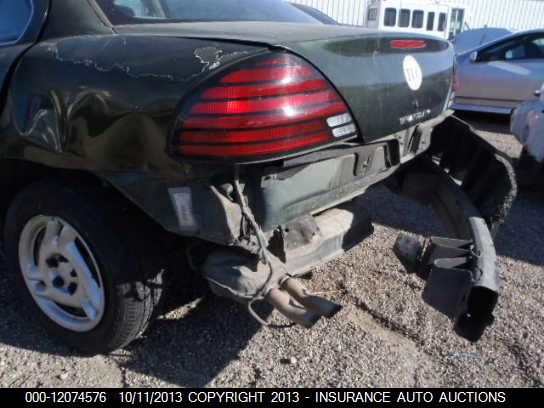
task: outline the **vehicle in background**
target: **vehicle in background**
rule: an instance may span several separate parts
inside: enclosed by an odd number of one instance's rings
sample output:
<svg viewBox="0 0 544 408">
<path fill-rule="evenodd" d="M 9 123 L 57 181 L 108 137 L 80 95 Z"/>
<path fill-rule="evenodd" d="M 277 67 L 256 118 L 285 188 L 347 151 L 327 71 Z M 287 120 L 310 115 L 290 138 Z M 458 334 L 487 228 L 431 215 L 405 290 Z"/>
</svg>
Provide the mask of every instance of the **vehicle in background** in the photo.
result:
<svg viewBox="0 0 544 408">
<path fill-rule="evenodd" d="M 511 35 L 512 31 L 502 28 L 496 28 L 484 27 L 486 28 L 475 29 L 464 31 L 456 35 L 453 41 L 456 53 L 459 54 L 471 50 L 495 40 Z"/>
<path fill-rule="evenodd" d="M 475 111 L 504 114 L 510 114 L 512 109 L 531 98 L 534 92 L 544 81 L 544 30 L 533 30 L 514 34 L 481 46 L 474 50 L 457 55 L 457 72 L 459 83 L 453 108 L 457 110 Z"/>
<path fill-rule="evenodd" d="M 372 0 L 368 7 L 366 27 L 374 29 L 389 31 L 414 32 L 436 36 L 447 39 L 452 39 L 465 28 L 466 9 L 462 6 L 453 6 L 436 1 L 428 0 Z"/>
<path fill-rule="evenodd" d="M 331 17 L 325 13 L 320 10 L 313 7 L 302 4 L 294 3 L 290 3 L 295 7 L 302 11 L 324 24 L 331 25 L 339 25 L 339 23 Z"/>
<path fill-rule="evenodd" d="M 518 164 L 518 177 L 521 185 L 526 186 L 544 186 L 544 181 L 542 176 L 544 175 L 544 83 L 539 90 L 535 91 L 535 98 L 522 104 L 513 111 L 511 118 L 511 131 L 524 147 Z"/>
</svg>

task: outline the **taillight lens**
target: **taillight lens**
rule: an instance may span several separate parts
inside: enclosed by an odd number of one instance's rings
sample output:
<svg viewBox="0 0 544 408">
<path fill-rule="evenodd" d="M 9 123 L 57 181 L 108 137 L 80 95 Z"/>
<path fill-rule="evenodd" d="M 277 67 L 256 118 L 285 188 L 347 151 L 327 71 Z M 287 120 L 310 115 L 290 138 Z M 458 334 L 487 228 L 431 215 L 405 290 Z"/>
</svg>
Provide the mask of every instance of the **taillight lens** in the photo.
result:
<svg viewBox="0 0 544 408">
<path fill-rule="evenodd" d="M 175 135 L 174 145 L 177 155 L 216 160 L 246 162 L 277 158 L 303 152 L 340 141 L 357 137 L 357 128 L 345 103 L 328 81 L 315 69 L 302 59 L 288 53 L 278 53 L 250 60 L 224 73 L 186 100 L 181 112 L 180 122 Z"/>
<path fill-rule="evenodd" d="M 390 44 L 391 48 L 398 49 L 422 49 L 427 47 L 426 41 L 422 40 L 397 39 L 399 40 L 394 40 L 390 41 Z"/>
</svg>

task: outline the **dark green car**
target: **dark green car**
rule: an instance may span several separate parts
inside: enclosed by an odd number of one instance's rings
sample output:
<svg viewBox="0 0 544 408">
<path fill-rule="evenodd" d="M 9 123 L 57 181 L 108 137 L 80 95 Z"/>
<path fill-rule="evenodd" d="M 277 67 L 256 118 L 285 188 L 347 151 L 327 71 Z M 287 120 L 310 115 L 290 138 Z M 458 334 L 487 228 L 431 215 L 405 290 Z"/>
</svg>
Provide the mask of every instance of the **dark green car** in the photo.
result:
<svg viewBox="0 0 544 408">
<path fill-rule="evenodd" d="M 253 310 L 253 303 L 264 299 L 294 321 L 309 327 L 322 316 L 332 317 L 341 306 L 309 293 L 296 278 L 353 246 L 372 233 L 370 219 L 354 199 L 384 180 L 392 190 L 431 205 L 447 223 L 453 238 L 434 238 L 425 245 L 413 238 L 400 236 L 395 249 L 403 264 L 427 280 L 424 299 L 454 320 L 457 333 L 476 340 L 491 321 L 499 288 L 492 237 L 508 212 L 515 190 L 510 165 L 448 110 L 454 95 L 454 51 L 448 42 L 425 36 L 371 31 L 359 28 L 325 25 L 286 2 L 275 0 L 0 0 L 0 211 L 4 232 L 4 248 L 10 272 L 21 287 L 22 298 L 54 336 L 87 353 L 106 352 L 125 345 L 142 333 L 159 306 L 164 291 L 179 284 L 191 286 L 191 269 L 208 279 L 214 292 L 244 302 L 257 319 L 266 324 Z"/>
</svg>

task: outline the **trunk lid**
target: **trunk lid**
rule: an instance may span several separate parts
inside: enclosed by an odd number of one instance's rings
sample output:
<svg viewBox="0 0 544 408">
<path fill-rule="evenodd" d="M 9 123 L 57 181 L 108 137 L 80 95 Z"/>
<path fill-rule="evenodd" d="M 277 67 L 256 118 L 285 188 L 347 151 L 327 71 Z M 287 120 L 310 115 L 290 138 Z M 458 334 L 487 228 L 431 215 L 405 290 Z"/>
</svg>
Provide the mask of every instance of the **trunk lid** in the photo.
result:
<svg viewBox="0 0 544 408">
<path fill-rule="evenodd" d="M 432 37 L 415 34 L 389 33 L 354 27 L 288 23 L 260 22 L 208 22 L 202 23 L 141 24 L 129 26 L 118 26 L 117 31 L 123 34 L 140 34 L 204 39 L 264 45 L 273 48 L 282 48 L 293 52 L 304 58 L 321 71 L 331 82 L 348 104 L 366 142 L 387 136 L 437 116 L 446 108 L 451 95 L 454 65 L 454 49 L 448 42 Z"/>
</svg>

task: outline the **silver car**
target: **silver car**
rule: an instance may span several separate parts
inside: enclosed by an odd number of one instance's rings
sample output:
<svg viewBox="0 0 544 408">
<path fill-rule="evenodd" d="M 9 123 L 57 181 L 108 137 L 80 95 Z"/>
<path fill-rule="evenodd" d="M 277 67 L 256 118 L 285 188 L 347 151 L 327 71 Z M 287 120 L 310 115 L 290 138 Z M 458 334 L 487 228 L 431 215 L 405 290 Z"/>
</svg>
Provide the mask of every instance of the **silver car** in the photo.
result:
<svg viewBox="0 0 544 408">
<path fill-rule="evenodd" d="M 457 59 L 458 67 L 458 87 L 455 100 L 454 109 L 461 110 L 508 114 L 521 103 L 531 98 L 535 90 L 539 89 L 544 79 L 544 30 L 535 30 L 515 34 L 499 39 L 458 55 Z"/>
<path fill-rule="evenodd" d="M 535 92 L 536 99 L 528 101 L 521 105 L 513 111 L 511 119 L 511 131 L 518 139 L 524 147 L 524 154 L 529 156 L 530 159 L 540 163 L 544 163 L 544 83 L 540 90 Z"/>
</svg>

